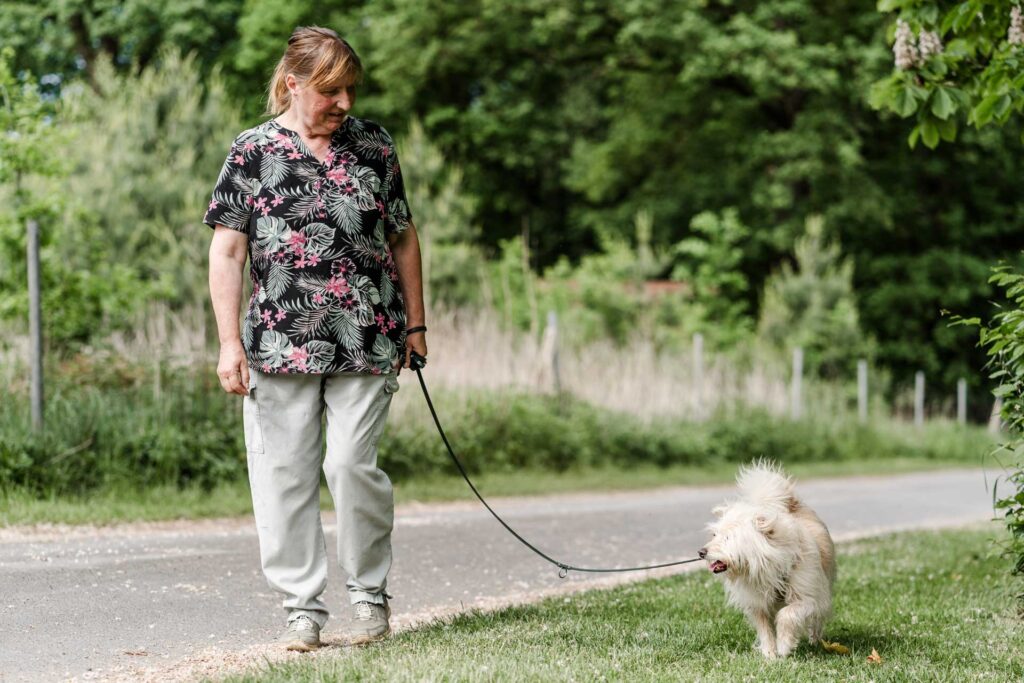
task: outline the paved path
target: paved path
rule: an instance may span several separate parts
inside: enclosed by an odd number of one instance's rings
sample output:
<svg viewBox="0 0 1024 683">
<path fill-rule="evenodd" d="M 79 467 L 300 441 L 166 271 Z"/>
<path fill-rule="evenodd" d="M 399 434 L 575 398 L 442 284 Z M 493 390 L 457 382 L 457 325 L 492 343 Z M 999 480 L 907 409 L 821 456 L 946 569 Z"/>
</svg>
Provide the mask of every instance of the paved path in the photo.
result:
<svg viewBox="0 0 1024 683">
<path fill-rule="evenodd" d="M 0 531 L 0 682 L 103 678 L 133 665 L 159 666 L 213 645 L 232 652 L 275 637 L 285 615 L 259 572 L 258 546 L 251 518 L 193 523 L 181 522 L 96 530 Z M 529 598 L 558 587 L 589 585 L 596 577 L 576 574 L 561 582 L 555 570 L 514 541 L 475 502 L 403 507 L 398 511 L 394 536 L 395 558 L 390 584 L 395 612 L 405 619 Z M 551 555 L 577 565 L 639 564 L 692 557 L 701 545 L 710 508 L 732 493 L 729 486 L 498 500 L 493 503 L 514 527 Z M 992 517 L 991 499 L 981 470 L 959 470 L 884 477 L 862 477 L 799 483 L 798 492 L 817 509 L 838 540 L 892 530 L 959 525 Z M 333 574 L 326 599 L 333 612 L 341 614 L 344 577 Z M 334 530 L 330 515 L 325 515 L 329 549 L 334 553 Z M 324 633 L 343 626 L 343 619 L 333 619 Z"/>
</svg>

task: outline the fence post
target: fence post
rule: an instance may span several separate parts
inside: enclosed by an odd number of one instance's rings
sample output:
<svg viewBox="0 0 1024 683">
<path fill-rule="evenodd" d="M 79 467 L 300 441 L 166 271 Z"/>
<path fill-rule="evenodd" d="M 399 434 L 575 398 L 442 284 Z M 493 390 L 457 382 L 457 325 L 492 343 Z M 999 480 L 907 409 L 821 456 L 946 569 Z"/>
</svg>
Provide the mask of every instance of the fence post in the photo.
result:
<svg viewBox="0 0 1024 683">
<path fill-rule="evenodd" d="M 803 349 L 799 347 L 793 348 L 793 364 L 791 382 L 791 402 L 790 411 L 792 419 L 799 419 L 802 415 L 802 380 L 803 358 Z"/>
<path fill-rule="evenodd" d="M 702 405 L 703 393 L 703 343 L 704 341 L 702 333 L 694 333 L 693 338 L 693 356 L 692 360 L 693 366 L 693 374 L 697 405 Z"/>
<path fill-rule="evenodd" d="M 867 360 L 858 360 L 857 369 L 858 403 L 858 415 L 860 423 L 866 423 L 868 415 L 868 367 Z"/>
<path fill-rule="evenodd" d="M 965 378 L 959 378 L 957 384 L 957 422 L 962 425 L 966 424 L 967 416 L 967 383 Z"/>
<path fill-rule="evenodd" d="M 550 310 L 547 315 L 547 320 L 542 342 L 542 353 L 545 361 L 549 366 L 551 371 L 553 387 L 556 393 L 561 393 L 561 387 L 559 363 L 558 350 L 558 329 L 557 314 L 555 310 Z"/>
<path fill-rule="evenodd" d="M 37 221 L 30 219 L 27 223 L 27 241 L 30 347 L 31 384 L 30 393 L 32 427 L 38 431 L 42 431 L 44 422 L 43 365 L 43 346 L 41 322 L 41 297 L 39 243 L 39 227 Z"/>
<path fill-rule="evenodd" d="M 914 424 L 917 426 L 922 426 L 924 422 L 924 405 L 925 383 L 925 375 L 921 370 L 915 373 L 914 413 Z"/>
</svg>

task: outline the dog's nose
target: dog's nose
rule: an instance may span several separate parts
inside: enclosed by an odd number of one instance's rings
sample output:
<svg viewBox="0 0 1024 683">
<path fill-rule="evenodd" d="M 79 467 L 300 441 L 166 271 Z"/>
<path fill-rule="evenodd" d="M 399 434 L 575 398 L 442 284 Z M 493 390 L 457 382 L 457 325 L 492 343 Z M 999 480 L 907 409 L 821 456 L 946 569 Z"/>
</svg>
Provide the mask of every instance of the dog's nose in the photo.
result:
<svg viewBox="0 0 1024 683">
<path fill-rule="evenodd" d="M 707 553 L 707 549 L 705 548 L 701 548 L 698 552 L 698 557 L 702 560 L 706 558 Z"/>
</svg>

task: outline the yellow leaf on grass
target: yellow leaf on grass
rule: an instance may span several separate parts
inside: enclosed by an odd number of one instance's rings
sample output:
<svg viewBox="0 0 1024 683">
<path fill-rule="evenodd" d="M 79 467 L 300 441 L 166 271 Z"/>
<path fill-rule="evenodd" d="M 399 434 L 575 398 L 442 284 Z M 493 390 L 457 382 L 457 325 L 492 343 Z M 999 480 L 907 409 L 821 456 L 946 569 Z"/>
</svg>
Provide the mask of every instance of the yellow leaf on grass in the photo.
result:
<svg viewBox="0 0 1024 683">
<path fill-rule="evenodd" d="M 874 664 L 882 664 L 882 659 L 875 648 L 873 648 L 871 654 L 867 658 L 867 662 Z"/>
<path fill-rule="evenodd" d="M 835 654 L 846 655 L 850 654 L 850 649 L 843 645 L 837 642 L 830 642 L 823 639 L 820 641 L 824 650 Z"/>
</svg>

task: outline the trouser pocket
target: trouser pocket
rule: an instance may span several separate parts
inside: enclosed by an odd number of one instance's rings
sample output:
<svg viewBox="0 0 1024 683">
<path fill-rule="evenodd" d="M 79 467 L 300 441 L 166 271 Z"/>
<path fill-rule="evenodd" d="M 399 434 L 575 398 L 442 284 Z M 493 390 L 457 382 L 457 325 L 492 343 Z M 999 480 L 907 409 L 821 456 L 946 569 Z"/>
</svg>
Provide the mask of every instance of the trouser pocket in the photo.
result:
<svg viewBox="0 0 1024 683">
<path fill-rule="evenodd" d="M 257 377 L 259 373 L 254 370 L 250 370 L 249 394 L 243 397 L 243 425 L 246 448 L 248 452 L 257 453 L 263 453 L 264 449 L 262 427 L 260 415 L 259 396 Z"/>
</svg>

